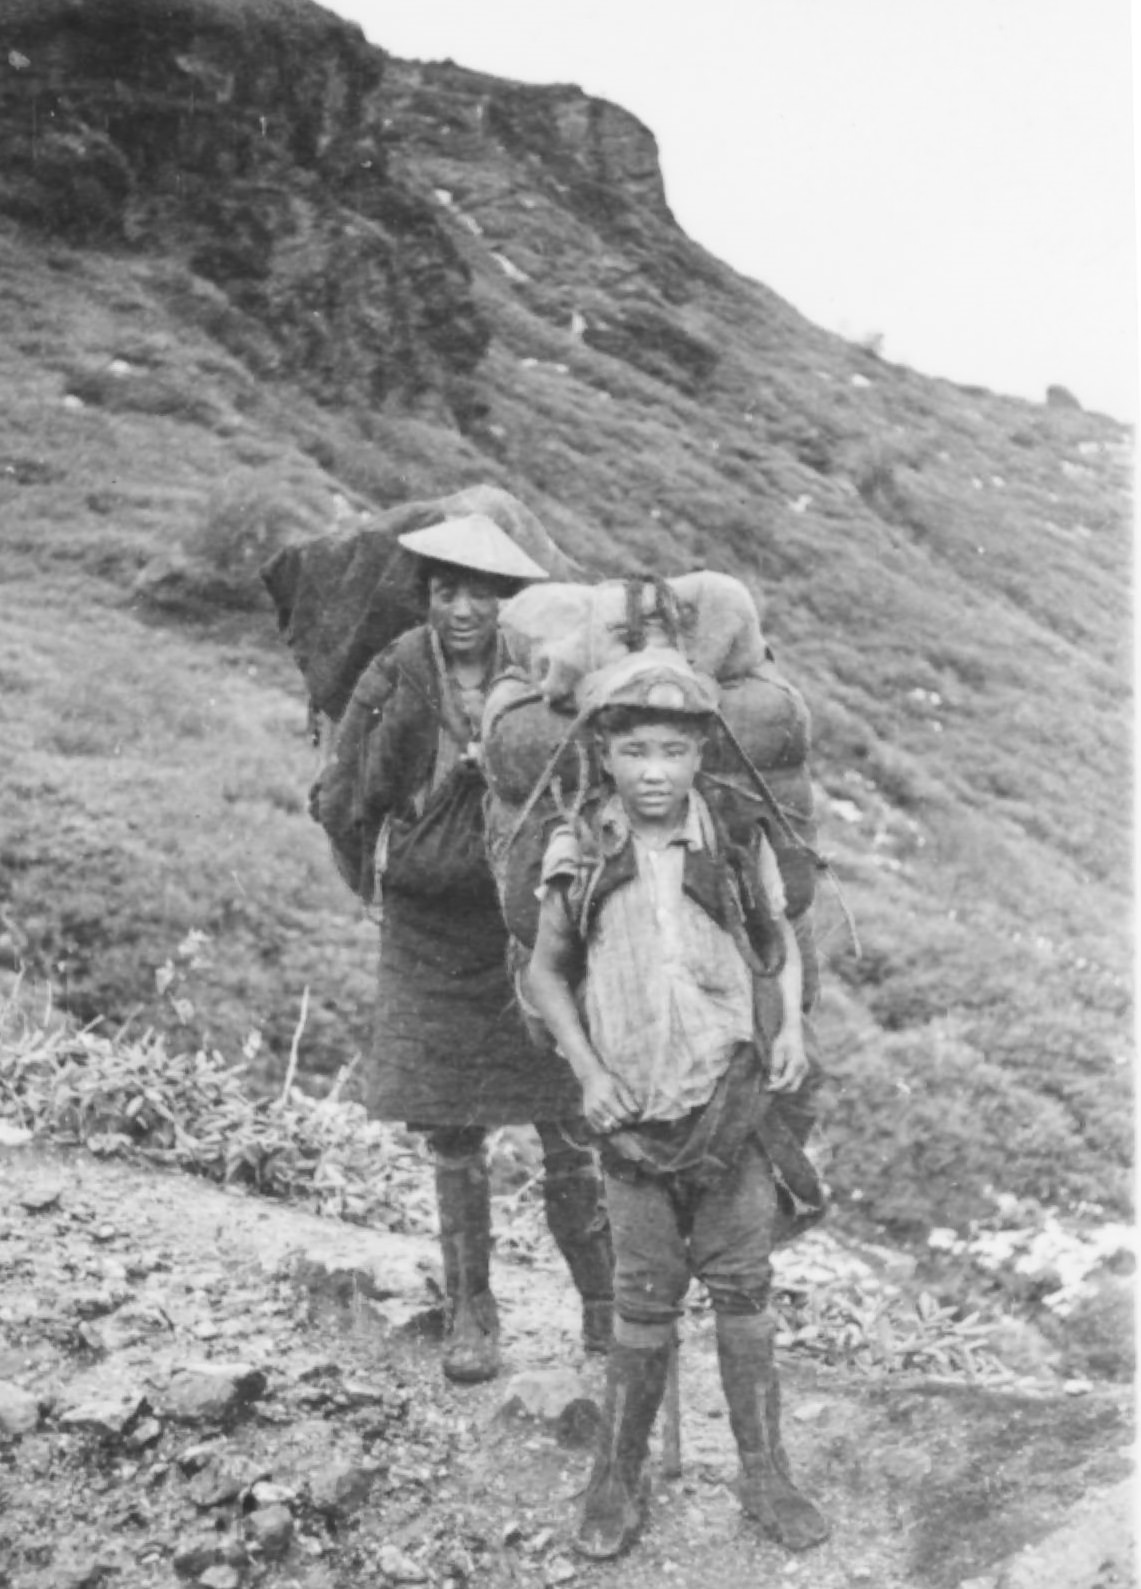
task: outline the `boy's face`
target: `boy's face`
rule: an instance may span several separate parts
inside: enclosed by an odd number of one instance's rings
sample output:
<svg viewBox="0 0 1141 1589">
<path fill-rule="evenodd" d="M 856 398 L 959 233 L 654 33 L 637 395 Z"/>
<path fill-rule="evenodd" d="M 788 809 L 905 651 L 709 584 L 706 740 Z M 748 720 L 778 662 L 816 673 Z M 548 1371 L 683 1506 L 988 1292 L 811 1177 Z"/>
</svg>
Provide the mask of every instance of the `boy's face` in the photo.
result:
<svg viewBox="0 0 1141 1589">
<path fill-rule="evenodd" d="M 611 778 L 627 812 L 636 819 L 656 825 L 666 825 L 680 818 L 701 763 L 702 739 L 699 733 L 687 727 L 670 723 L 648 723 L 607 737 L 602 755 L 603 766 Z"/>
</svg>

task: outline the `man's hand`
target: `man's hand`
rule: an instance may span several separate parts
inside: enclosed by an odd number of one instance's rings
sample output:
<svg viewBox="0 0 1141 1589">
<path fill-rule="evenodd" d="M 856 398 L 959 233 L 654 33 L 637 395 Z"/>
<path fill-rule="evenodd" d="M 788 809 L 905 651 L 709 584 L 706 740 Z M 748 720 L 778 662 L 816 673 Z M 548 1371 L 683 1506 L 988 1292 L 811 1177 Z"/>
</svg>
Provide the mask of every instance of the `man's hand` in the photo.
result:
<svg viewBox="0 0 1141 1589">
<path fill-rule="evenodd" d="M 803 1082 L 808 1073 L 809 1068 L 800 1031 L 782 1027 L 772 1042 L 770 1077 L 768 1083 L 768 1090 L 775 1092 L 793 1091 Z"/>
<path fill-rule="evenodd" d="M 586 1120 L 593 1130 L 604 1134 L 614 1131 L 637 1114 L 633 1099 L 623 1083 L 599 1065 L 583 1083 L 583 1111 Z"/>
</svg>

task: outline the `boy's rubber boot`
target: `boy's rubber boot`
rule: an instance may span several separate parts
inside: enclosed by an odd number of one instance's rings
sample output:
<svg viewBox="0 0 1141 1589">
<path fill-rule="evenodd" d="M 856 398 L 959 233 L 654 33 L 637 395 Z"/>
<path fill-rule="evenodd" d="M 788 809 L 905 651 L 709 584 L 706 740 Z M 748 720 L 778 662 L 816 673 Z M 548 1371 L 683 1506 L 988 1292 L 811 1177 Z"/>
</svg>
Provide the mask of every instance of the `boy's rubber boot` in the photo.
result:
<svg viewBox="0 0 1141 1589">
<path fill-rule="evenodd" d="M 478 1383 L 495 1377 L 499 1367 L 499 1336 L 497 1308 L 490 1287 L 490 1185 L 483 1151 L 454 1158 L 437 1153 L 435 1170 L 447 1306 L 442 1372 L 451 1380 L 462 1383 Z"/>
<path fill-rule="evenodd" d="M 566 1262 L 582 1302 L 583 1346 L 588 1353 L 607 1353 L 613 1340 L 613 1256 L 602 1182 L 590 1155 L 575 1150 L 572 1154 L 552 1154 L 546 1162 L 543 1184 L 544 1205 L 549 1229 Z"/>
<path fill-rule="evenodd" d="M 771 1536 L 791 1551 L 805 1550 L 828 1539 L 830 1528 L 820 1511 L 793 1485 L 780 1433 L 780 1389 L 774 1361 L 775 1326 L 767 1315 L 729 1315 L 719 1313 L 716 1318 L 718 1351 L 722 1383 L 741 1460 L 740 1496 L 743 1510 Z"/>
<path fill-rule="evenodd" d="M 619 1555 L 635 1541 L 644 1521 L 648 1489 L 642 1478 L 649 1436 L 664 1393 L 670 1349 L 669 1339 L 659 1346 L 637 1347 L 615 1342 L 609 1353 L 605 1402 L 597 1452 L 573 1542 L 576 1552 L 594 1559 L 607 1559 Z"/>
</svg>

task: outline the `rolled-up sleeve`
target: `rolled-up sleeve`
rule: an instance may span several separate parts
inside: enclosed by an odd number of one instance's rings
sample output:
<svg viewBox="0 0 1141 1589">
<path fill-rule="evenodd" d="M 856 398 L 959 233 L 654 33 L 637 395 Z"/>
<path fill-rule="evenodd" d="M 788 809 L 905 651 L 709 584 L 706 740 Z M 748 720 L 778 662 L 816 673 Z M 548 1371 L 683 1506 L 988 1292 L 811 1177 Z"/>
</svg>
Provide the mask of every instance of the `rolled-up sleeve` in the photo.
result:
<svg viewBox="0 0 1141 1589">
<path fill-rule="evenodd" d="M 540 875 L 540 883 L 535 892 L 540 901 L 546 898 L 552 884 L 559 881 L 574 881 L 582 866 L 581 848 L 573 831 L 569 826 L 560 826 L 553 831 L 544 854 Z"/>
</svg>

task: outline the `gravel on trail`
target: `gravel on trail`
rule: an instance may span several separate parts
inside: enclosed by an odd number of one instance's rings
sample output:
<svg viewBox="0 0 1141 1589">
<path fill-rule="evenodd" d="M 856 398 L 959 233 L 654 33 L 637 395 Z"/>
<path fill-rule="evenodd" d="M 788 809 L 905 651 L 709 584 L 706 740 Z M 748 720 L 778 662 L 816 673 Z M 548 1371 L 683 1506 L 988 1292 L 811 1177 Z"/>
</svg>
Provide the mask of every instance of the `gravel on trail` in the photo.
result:
<svg viewBox="0 0 1141 1589">
<path fill-rule="evenodd" d="M 654 1494 L 646 1533 L 630 1555 L 613 1565 L 584 1562 L 569 1545 L 576 1497 L 585 1483 L 603 1370 L 580 1351 L 576 1299 L 544 1234 L 518 1235 L 518 1197 L 498 1198 L 495 1282 L 504 1322 L 505 1371 L 488 1386 L 452 1387 L 439 1374 L 440 1272 L 432 1234 L 363 1229 L 173 1172 L 35 1145 L 0 1152 L 0 1589 L 139 1589 L 179 1583 L 214 1589 L 346 1589 L 359 1585 L 620 1585 L 635 1589 L 773 1584 L 886 1589 L 1117 1589 L 1133 1582 L 1129 1521 L 1129 1387 L 1101 1383 L 1069 1396 L 1057 1382 L 994 1388 L 906 1375 L 874 1377 L 785 1354 L 786 1437 L 797 1478 L 831 1516 L 833 1539 L 803 1558 L 788 1555 L 741 1518 L 733 1488 L 736 1460 L 718 1380 L 711 1316 L 696 1306 L 684 1322 L 682 1477 L 666 1482 L 653 1455 Z"/>
</svg>

